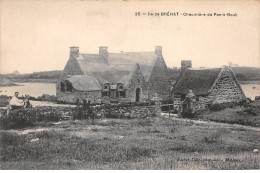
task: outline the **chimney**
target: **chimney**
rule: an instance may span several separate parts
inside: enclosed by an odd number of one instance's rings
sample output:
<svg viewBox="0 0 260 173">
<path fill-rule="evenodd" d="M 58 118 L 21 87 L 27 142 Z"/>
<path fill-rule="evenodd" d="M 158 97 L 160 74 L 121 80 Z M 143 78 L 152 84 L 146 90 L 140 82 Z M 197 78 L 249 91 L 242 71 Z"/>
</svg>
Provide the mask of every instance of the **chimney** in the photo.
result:
<svg viewBox="0 0 260 173">
<path fill-rule="evenodd" d="M 157 55 L 161 55 L 162 53 L 162 46 L 155 46 L 155 54 Z"/>
<path fill-rule="evenodd" d="M 181 73 L 182 73 L 188 68 L 192 68 L 192 61 L 190 60 L 182 60 L 181 63 Z"/>
<path fill-rule="evenodd" d="M 79 55 L 79 47 L 75 46 L 71 47 L 70 48 L 70 58 L 74 57 L 78 57 Z"/>
</svg>

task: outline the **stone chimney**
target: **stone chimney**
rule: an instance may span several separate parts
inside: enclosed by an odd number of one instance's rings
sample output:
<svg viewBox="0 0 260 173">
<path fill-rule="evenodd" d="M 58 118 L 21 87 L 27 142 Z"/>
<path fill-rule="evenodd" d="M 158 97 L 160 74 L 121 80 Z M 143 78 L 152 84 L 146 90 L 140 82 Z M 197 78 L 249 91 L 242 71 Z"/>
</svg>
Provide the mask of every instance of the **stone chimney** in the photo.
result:
<svg viewBox="0 0 260 173">
<path fill-rule="evenodd" d="M 188 68 L 192 68 L 192 61 L 190 60 L 182 60 L 181 63 L 181 73 L 182 73 Z"/>
<path fill-rule="evenodd" d="M 162 46 L 155 46 L 155 54 L 158 55 L 162 55 Z"/>
<path fill-rule="evenodd" d="M 78 57 L 79 55 L 79 47 L 73 46 L 74 47 L 70 47 L 70 58 L 74 57 Z"/>
</svg>

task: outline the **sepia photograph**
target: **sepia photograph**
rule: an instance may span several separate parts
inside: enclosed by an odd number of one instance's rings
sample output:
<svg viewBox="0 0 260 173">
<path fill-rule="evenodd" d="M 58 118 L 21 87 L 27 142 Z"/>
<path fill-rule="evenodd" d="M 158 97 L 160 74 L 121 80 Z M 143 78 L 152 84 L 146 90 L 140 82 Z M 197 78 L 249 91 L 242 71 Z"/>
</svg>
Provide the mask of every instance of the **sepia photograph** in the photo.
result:
<svg viewBox="0 0 260 173">
<path fill-rule="evenodd" d="M 0 0 L 0 170 L 7 170 L 259 170 L 260 164 L 260 0 L 231 0 L 227 1 L 215 0 L 150 0 L 144 1 L 126 0 Z"/>
</svg>

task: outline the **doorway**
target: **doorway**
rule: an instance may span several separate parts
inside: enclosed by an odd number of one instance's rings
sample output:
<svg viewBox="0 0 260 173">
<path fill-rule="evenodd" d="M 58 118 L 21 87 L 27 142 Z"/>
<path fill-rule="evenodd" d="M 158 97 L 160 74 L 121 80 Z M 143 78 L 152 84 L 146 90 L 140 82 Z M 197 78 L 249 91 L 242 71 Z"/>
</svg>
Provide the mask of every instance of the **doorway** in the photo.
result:
<svg viewBox="0 0 260 173">
<path fill-rule="evenodd" d="M 141 92 L 140 88 L 136 88 L 136 102 L 140 102 L 140 96 Z"/>
</svg>

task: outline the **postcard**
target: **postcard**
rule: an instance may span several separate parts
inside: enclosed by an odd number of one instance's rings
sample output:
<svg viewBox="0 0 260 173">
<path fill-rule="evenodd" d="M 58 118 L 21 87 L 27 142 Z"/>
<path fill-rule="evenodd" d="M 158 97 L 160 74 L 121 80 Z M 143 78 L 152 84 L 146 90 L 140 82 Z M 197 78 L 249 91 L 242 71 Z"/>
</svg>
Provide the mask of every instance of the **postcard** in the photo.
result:
<svg viewBox="0 0 260 173">
<path fill-rule="evenodd" d="M 233 0 L 229 1 L 187 0 L 114 1 L 68 0 L 0 0 L 0 153 L 0 169 L 5 170 L 158 170 L 259 170 L 260 128 L 260 49 L 259 45 L 260 35 L 260 2 L 256 0 Z"/>
</svg>

